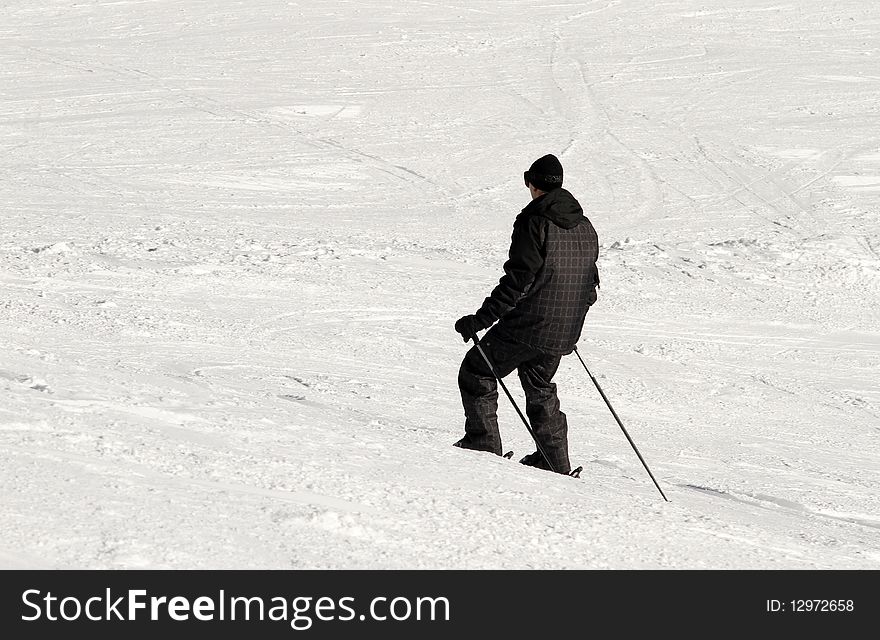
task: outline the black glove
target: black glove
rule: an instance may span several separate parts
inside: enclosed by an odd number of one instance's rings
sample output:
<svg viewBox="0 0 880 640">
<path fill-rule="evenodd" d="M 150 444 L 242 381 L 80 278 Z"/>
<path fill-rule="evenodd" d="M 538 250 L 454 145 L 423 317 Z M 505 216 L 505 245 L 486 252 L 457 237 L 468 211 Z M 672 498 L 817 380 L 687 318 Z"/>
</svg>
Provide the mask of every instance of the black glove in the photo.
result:
<svg viewBox="0 0 880 640">
<path fill-rule="evenodd" d="M 463 338 L 464 342 L 467 342 L 476 336 L 478 330 L 482 328 L 478 324 L 477 319 L 475 315 L 466 315 L 461 318 L 455 323 L 454 328 Z"/>
</svg>

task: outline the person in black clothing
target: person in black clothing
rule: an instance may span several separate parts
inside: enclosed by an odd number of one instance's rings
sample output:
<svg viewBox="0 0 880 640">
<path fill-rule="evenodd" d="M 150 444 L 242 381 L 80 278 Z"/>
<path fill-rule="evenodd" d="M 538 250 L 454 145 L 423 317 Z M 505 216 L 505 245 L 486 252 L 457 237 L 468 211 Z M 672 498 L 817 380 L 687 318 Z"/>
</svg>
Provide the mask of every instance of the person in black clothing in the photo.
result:
<svg viewBox="0 0 880 640">
<path fill-rule="evenodd" d="M 534 162 L 523 177 L 533 199 L 515 219 L 509 255 L 500 281 L 475 314 L 462 317 L 454 325 L 466 343 L 484 329 L 492 327 L 479 343 L 502 378 L 517 370 L 526 398 L 526 412 L 535 435 L 548 456 L 555 472 L 570 473 L 566 416 L 561 410 L 553 379 L 563 355 L 571 353 L 580 337 L 588 308 L 596 302 L 599 279 L 596 263 L 598 256 L 597 233 L 574 196 L 562 187 L 564 169 L 555 155 L 546 155 Z M 475 345 L 463 359 L 458 379 L 465 416 L 465 436 L 454 445 L 462 448 L 503 454 L 497 419 L 497 382 Z M 537 451 L 521 459 L 522 464 L 549 469 L 541 454 Z"/>
</svg>

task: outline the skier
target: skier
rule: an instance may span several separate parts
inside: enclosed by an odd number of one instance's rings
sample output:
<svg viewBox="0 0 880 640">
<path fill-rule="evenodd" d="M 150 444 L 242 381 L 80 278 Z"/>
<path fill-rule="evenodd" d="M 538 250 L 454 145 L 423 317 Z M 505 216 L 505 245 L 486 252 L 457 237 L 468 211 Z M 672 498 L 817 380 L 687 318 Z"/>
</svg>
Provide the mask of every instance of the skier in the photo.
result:
<svg viewBox="0 0 880 640">
<path fill-rule="evenodd" d="M 566 416 L 561 410 L 553 379 L 563 355 L 571 353 L 580 337 L 588 307 L 596 302 L 599 279 L 596 263 L 598 256 L 597 233 L 574 196 L 563 188 L 563 168 L 558 158 L 551 154 L 537 159 L 523 175 L 533 199 L 515 219 L 508 259 L 504 265 L 504 275 L 476 313 L 462 317 L 454 325 L 465 342 L 475 337 L 478 331 L 492 327 L 479 343 L 502 378 L 517 370 L 526 398 L 526 412 L 535 435 L 549 458 L 554 470 L 567 475 L 570 471 Z M 475 345 L 468 352 L 461 365 L 458 380 L 465 416 L 465 435 L 454 445 L 461 448 L 503 454 L 497 419 L 497 382 Z M 539 450 L 520 459 L 522 464 L 550 470 Z"/>
</svg>

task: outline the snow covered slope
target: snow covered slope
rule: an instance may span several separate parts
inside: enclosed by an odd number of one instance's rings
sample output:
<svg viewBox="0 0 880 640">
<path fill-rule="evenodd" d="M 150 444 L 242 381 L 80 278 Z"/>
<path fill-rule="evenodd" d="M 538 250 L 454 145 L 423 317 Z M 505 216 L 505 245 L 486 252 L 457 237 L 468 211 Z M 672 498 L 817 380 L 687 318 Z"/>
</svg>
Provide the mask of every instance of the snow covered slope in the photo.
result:
<svg viewBox="0 0 880 640">
<path fill-rule="evenodd" d="M 334 2 L 198 0 L 16 2 L 3 3 L 0 43 L 0 566 L 75 568 L 880 568 L 880 5 L 870 0 L 593 2 L 356 0 Z M 600 235 L 603 286 L 579 347 L 671 500 L 664 503 L 576 359 L 566 357 L 556 378 L 571 427 L 572 460 L 586 468 L 579 482 L 449 446 L 463 433 L 455 376 L 466 347 L 452 329 L 455 318 L 475 310 L 501 273 L 513 218 L 529 199 L 520 173 L 545 152 L 562 156 L 568 188 L 580 199 Z M 500 413 L 505 446 L 522 455 L 534 449 L 503 395 Z"/>
</svg>

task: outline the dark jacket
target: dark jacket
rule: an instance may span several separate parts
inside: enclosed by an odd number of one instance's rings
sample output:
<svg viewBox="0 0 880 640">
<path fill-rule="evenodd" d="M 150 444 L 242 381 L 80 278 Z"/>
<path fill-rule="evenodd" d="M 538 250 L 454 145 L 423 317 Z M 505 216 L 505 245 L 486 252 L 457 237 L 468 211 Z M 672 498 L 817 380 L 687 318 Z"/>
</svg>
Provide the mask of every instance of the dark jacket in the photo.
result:
<svg viewBox="0 0 880 640">
<path fill-rule="evenodd" d="M 588 308 L 596 301 L 599 278 L 596 262 L 598 255 L 598 240 L 596 232 L 577 201 L 567 190 L 559 188 L 535 199 L 515 218 L 508 261 L 504 264 L 504 275 L 475 316 L 483 329 L 499 320 L 497 329 L 508 337 L 550 354 L 569 354 L 579 340 Z"/>
</svg>

